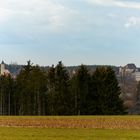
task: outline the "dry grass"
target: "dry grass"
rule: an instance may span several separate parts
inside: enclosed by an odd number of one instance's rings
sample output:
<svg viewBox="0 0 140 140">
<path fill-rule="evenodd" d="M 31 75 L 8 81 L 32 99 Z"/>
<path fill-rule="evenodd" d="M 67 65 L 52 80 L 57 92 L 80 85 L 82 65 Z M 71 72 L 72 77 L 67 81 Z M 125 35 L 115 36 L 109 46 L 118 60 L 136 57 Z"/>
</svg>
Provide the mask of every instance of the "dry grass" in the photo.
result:
<svg viewBox="0 0 140 140">
<path fill-rule="evenodd" d="M 74 117 L 76 116 L 66 117 L 32 117 L 28 116 L 30 117 L 0 117 L 0 127 L 23 127 L 43 128 L 84 128 L 103 129 L 129 129 L 140 130 L 140 117 L 138 116 L 88 116 Z"/>
</svg>

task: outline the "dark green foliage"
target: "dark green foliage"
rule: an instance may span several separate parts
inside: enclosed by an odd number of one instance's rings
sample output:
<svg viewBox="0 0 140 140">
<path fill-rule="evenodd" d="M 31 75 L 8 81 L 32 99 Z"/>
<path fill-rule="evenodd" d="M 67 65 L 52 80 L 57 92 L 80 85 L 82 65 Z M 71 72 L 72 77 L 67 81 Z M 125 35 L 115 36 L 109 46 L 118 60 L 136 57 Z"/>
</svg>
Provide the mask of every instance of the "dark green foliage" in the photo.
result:
<svg viewBox="0 0 140 140">
<path fill-rule="evenodd" d="M 87 69 L 84 65 L 81 65 L 77 71 L 72 78 L 72 90 L 74 98 L 75 109 L 74 113 L 75 111 L 75 115 L 81 115 L 79 114 L 83 115 L 86 114 L 87 106 L 87 102 L 86 98 L 90 91 L 90 75 Z"/>
<path fill-rule="evenodd" d="M 95 70 L 94 73 L 88 70 L 86 66 L 82 65 L 77 68 L 77 70 L 72 72 L 72 75 L 69 75 L 68 70 L 64 66 L 61 61 L 55 66 L 50 67 L 47 71 L 39 66 L 33 66 L 29 60 L 27 65 L 23 67 L 19 74 L 17 76 L 14 80 L 10 75 L 8 76 L 4 75 L 0 77 L 0 115 L 108 115 L 123 114 L 124 112 L 123 103 L 119 97 L 120 93 L 120 88 L 114 72 L 111 67 L 100 67 Z"/>
<path fill-rule="evenodd" d="M 88 115 L 108 115 L 123 114 L 124 112 L 123 103 L 119 96 L 121 93 L 120 87 L 118 86 L 118 82 L 116 78 L 115 74 L 111 67 L 103 67 L 97 68 L 93 74 L 91 75 L 90 75 L 88 70 L 87 69 L 84 65 L 81 65 L 75 74 L 72 78 L 72 90 L 74 98 L 75 103 L 75 114 Z"/>
<path fill-rule="evenodd" d="M 10 75 L 6 76 L 4 75 L 0 77 L 0 115 L 12 115 L 13 113 L 13 103 L 12 101 L 14 93 L 14 82 Z"/>
<path fill-rule="evenodd" d="M 22 115 L 45 115 L 46 113 L 46 97 L 47 91 L 46 76 L 44 72 L 40 70 L 41 69 L 37 66 L 31 66 L 30 61 L 29 61 L 27 66 L 24 67 L 24 68 L 17 77 L 16 81 L 17 89 L 17 100 L 16 98 L 17 104 L 17 110 L 18 110 L 17 114 Z"/>
<path fill-rule="evenodd" d="M 93 86 L 94 89 L 92 91 L 96 95 L 92 96 L 96 99 L 94 105 L 95 103 L 95 110 L 94 114 L 104 115 L 108 115 L 123 114 L 124 112 L 123 103 L 119 96 L 121 93 L 120 87 L 118 86 L 118 82 L 115 75 L 114 71 L 109 67 L 100 67 L 102 68 L 97 68 L 92 77 L 92 81 L 94 85 Z"/>
<path fill-rule="evenodd" d="M 55 70 L 54 66 L 53 66 L 49 68 L 47 74 L 47 85 L 48 89 L 47 96 L 47 111 L 49 115 L 55 115 L 55 102 L 56 98 L 54 94 L 55 92 Z"/>
<path fill-rule="evenodd" d="M 63 65 L 61 60 L 55 68 L 53 66 L 49 69 L 47 78 L 48 84 L 48 106 L 50 114 L 51 115 L 70 115 L 70 111 L 71 113 L 69 106 L 70 108 L 70 103 L 69 103 L 71 96 L 70 98 L 70 93 L 69 88 L 70 84 L 69 79 L 69 75 L 66 69 Z"/>
</svg>

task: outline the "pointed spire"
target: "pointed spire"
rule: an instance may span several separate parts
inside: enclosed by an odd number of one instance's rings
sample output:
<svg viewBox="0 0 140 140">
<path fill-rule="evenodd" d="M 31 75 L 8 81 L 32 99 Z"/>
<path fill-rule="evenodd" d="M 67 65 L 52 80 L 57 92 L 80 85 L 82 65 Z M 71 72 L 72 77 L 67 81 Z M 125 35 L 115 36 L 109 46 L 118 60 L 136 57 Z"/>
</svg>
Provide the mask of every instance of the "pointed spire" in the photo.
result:
<svg viewBox="0 0 140 140">
<path fill-rule="evenodd" d="M 0 64 L 5 64 L 3 60 L 2 59 L 2 63 Z"/>
</svg>

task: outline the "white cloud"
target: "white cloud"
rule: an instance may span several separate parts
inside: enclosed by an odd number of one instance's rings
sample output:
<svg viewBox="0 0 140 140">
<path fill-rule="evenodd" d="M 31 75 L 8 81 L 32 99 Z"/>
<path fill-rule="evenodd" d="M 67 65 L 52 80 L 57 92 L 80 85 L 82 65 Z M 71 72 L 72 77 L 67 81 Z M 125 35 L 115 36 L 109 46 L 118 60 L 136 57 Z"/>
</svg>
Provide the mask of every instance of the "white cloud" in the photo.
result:
<svg viewBox="0 0 140 140">
<path fill-rule="evenodd" d="M 132 2 L 128 1 L 114 0 L 86 0 L 88 3 L 96 5 L 109 6 L 111 6 L 123 8 L 127 8 L 140 9 L 140 2 L 134 2 L 130 1 Z"/>
<path fill-rule="evenodd" d="M 73 19 L 71 17 L 77 16 L 77 12 L 74 10 L 64 6 L 60 2 L 58 3 L 53 0 L 29 0 L 31 1 L 26 0 L 22 1 L 24 0 L 0 0 L 0 22 L 11 22 L 11 25 L 13 22 L 21 26 L 23 24 L 27 26 L 25 27 L 32 26 L 29 28 L 33 28 L 34 26 L 43 27 L 45 28 L 43 29 L 49 29 L 56 31 L 63 27 L 63 26 L 67 24 L 68 18 L 69 18 Z M 36 29 L 38 28 L 36 27 L 35 27 Z M 73 21 L 68 21 L 71 22 Z"/>
<path fill-rule="evenodd" d="M 128 21 L 124 26 L 127 28 L 136 26 L 140 26 L 140 17 L 136 17 L 132 16 L 134 17 L 129 17 Z"/>
</svg>

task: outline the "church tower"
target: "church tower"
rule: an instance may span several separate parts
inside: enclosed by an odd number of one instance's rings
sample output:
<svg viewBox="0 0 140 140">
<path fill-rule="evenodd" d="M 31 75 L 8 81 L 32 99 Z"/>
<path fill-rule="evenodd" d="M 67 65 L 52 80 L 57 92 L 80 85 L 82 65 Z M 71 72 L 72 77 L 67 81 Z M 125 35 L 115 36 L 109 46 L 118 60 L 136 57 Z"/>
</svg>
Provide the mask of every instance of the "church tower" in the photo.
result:
<svg viewBox="0 0 140 140">
<path fill-rule="evenodd" d="M 4 75 L 5 69 L 5 65 L 4 61 L 2 61 L 1 66 L 1 68 L 0 75 Z"/>
</svg>

